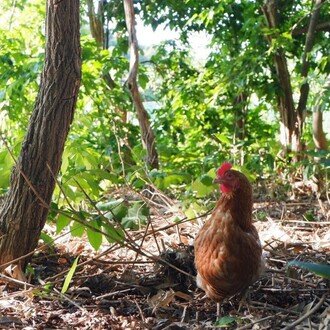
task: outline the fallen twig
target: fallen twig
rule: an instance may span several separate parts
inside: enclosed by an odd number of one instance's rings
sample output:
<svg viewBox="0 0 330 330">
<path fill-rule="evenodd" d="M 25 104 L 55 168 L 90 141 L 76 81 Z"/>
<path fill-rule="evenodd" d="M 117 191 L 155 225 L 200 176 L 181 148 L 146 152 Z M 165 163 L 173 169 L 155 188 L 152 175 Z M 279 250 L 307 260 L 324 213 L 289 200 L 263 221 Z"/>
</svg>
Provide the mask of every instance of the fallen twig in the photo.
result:
<svg viewBox="0 0 330 330">
<path fill-rule="evenodd" d="M 323 294 L 323 295 L 317 304 L 311 309 L 301 317 L 291 324 L 284 328 L 284 330 L 288 330 L 293 329 L 299 324 L 303 321 L 310 316 L 321 307 L 324 302 L 326 298 L 329 293 L 329 290 L 328 292 Z"/>
</svg>

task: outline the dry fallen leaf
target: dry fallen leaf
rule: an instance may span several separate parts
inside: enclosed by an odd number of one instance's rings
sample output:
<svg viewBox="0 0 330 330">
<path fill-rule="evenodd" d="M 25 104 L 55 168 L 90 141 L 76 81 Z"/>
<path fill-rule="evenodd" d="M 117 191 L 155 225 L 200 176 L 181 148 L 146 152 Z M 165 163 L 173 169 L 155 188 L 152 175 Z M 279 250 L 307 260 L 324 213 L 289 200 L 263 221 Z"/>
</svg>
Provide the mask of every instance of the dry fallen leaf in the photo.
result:
<svg viewBox="0 0 330 330">
<path fill-rule="evenodd" d="M 162 307 L 162 308 L 167 307 L 168 307 L 175 297 L 175 293 L 171 288 L 169 291 L 159 290 L 156 295 L 155 295 L 148 299 L 149 306 L 150 305 L 153 309 L 153 313 L 154 313 L 156 309 Z"/>
</svg>

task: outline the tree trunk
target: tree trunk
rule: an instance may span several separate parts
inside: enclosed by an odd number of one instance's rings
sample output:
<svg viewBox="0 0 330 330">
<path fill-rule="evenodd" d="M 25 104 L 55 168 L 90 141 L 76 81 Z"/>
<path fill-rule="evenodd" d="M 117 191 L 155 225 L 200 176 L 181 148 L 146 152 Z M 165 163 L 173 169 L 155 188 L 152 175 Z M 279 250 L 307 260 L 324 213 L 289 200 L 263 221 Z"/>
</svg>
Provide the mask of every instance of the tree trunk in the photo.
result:
<svg viewBox="0 0 330 330">
<path fill-rule="evenodd" d="M 320 106 L 316 106 L 314 109 L 313 114 L 313 138 L 315 145 L 318 150 L 327 150 L 328 148 L 328 143 L 323 128 L 323 113 L 320 108 Z"/>
<path fill-rule="evenodd" d="M 277 96 L 277 102 L 280 115 L 280 140 L 285 152 L 286 152 L 292 149 L 292 145 L 295 144 L 295 148 L 300 148 L 297 144 L 297 138 L 295 128 L 295 124 L 297 120 L 297 115 L 294 104 L 291 82 L 291 78 L 288 69 L 287 61 L 284 52 L 282 48 L 278 48 L 274 56 L 274 62 L 278 81 L 280 89 L 280 93 Z M 265 4 L 262 8 L 269 28 L 274 29 L 278 28 L 276 0 L 267 0 Z M 269 34 L 267 37 L 271 44 L 273 37 Z"/>
<path fill-rule="evenodd" d="M 106 19 L 105 18 L 105 9 L 104 7 L 106 3 L 104 0 L 98 0 L 98 9 L 95 13 L 94 0 L 87 0 L 88 15 L 89 19 L 91 33 L 97 45 L 101 49 L 107 49 L 109 41 L 109 34 L 107 28 L 105 32 Z M 119 138 L 118 147 L 118 151 L 123 153 L 122 161 L 126 164 L 132 164 L 133 161 L 132 152 L 131 153 L 132 147 L 126 132 L 123 137 Z M 104 70 L 102 74 L 102 78 L 103 78 L 110 91 L 114 90 L 116 88 L 120 87 L 113 79 L 108 71 Z M 127 109 L 124 107 L 120 107 L 114 104 L 115 110 L 123 124 L 127 124 L 128 120 Z M 124 148 L 120 148 L 119 144 L 123 144 Z M 108 90 L 105 90 L 105 96 L 108 92 Z M 116 133 L 114 130 L 113 132 L 115 135 Z"/>
<path fill-rule="evenodd" d="M 140 93 L 138 88 L 137 79 L 138 70 L 139 62 L 138 43 L 136 35 L 135 24 L 135 20 L 134 9 L 132 0 L 124 0 L 124 6 L 126 23 L 128 31 L 129 36 L 130 54 L 130 68 L 129 75 L 127 80 L 127 84 L 132 96 L 133 102 L 136 110 L 140 128 L 142 137 L 143 144 L 147 151 L 147 161 L 148 165 L 152 168 L 159 168 L 158 158 L 158 154 L 156 148 L 155 141 L 155 137 L 152 129 L 150 123 L 148 113 L 144 107 Z"/>
<path fill-rule="evenodd" d="M 246 120 L 247 110 L 247 106 L 248 94 L 244 92 L 241 93 L 235 97 L 233 104 L 233 108 L 235 112 L 235 140 L 237 139 L 236 138 L 241 141 L 244 140 L 246 134 L 245 130 Z"/>
<path fill-rule="evenodd" d="M 44 226 L 47 216 L 51 199 L 55 186 L 54 176 L 59 173 L 64 146 L 73 117 L 81 79 L 80 37 L 79 32 L 79 0 L 67 0 L 63 1 L 47 0 L 46 34 L 46 48 L 45 63 L 41 78 L 40 88 L 20 155 L 12 171 L 10 188 L 3 205 L 0 216 L 0 265 L 25 255 L 34 250 L 37 245 L 40 234 Z M 24 258 L 17 263 L 19 267 L 25 268 L 28 258 Z"/>
<path fill-rule="evenodd" d="M 301 68 L 301 75 L 305 80 L 300 89 L 300 94 L 297 108 L 295 108 L 291 83 L 291 80 L 284 51 L 282 48 L 278 48 L 274 57 L 274 61 L 276 69 L 277 76 L 281 90 L 281 92 L 278 96 L 278 105 L 281 121 L 281 142 L 286 151 L 291 150 L 297 152 L 297 160 L 299 157 L 299 152 L 303 150 L 303 144 L 301 138 L 303 133 L 303 129 L 306 113 L 306 108 L 309 92 L 309 85 L 307 79 L 309 68 L 309 55 L 313 47 L 316 28 L 321 6 L 325 0 L 316 0 L 311 16 L 306 37 Z M 278 29 L 277 12 L 281 9 L 277 7 L 278 0 L 267 0 L 262 8 L 269 28 L 274 29 Z M 274 36 L 268 35 L 269 42 Z"/>
<path fill-rule="evenodd" d="M 305 120 L 306 114 L 306 108 L 309 92 L 310 86 L 309 88 L 308 78 L 307 80 L 310 63 L 310 53 L 312 49 L 314 44 L 315 34 L 317 23 L 319 17 L 321 5 L 325 0 L 316 0 L 314 5 L 313 12 L 312 12 L 305 41 L 305 45 L 303 54 L 301 70 L 301 76 L 306 79 L 300 88 L 300 95 L 298 104 L 297 109 L 297 119 L 298 123 L 297 130 L 299 134 L 299 137 L 301 137 L 303 132 L 303 125 Z"/>
<path fill-rule="evenodd" d="M 87 12 L 89 19 L 89 23 L 92 36 L 96 42 L 101 48 L 105 48 L 105 42 L 103 24 L 104 19 L 103 6 L 103 0 L 98 1 L 98 11 L 99 12 L 95 13 L 94 0 L 87 0 Z"/>
</svg>

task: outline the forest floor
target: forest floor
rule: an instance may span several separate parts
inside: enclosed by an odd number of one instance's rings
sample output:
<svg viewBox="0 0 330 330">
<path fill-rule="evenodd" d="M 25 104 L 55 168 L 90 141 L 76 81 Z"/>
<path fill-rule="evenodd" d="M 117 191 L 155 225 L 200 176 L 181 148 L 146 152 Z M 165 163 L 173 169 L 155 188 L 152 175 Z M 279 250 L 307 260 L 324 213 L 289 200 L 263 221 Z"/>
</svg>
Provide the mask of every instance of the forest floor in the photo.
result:
<svg viewBox="0 0 330 330">
<path fill-rule="evenodd" d="M 263 244 L 266 263 L 266 273 L 249 289 L 248 304 L 240 304 L 240 297 L 234 297 L 222 304 L 220 320 L 216 322 L 216 304 L 206 297 L 195 285 L 192 244 L 199 227 L 206 217 L 173 225 L 173 215 L 178 209 L 176 203 L 162 195 L 155 204 L 149 224 L 140 230 L 127 232 L 129 244 L 124 247 L 117 244 L 105 245 L 96 253 L 90 246 L 87 239 L 75 238 L 70 235 L 63 235 L 57 239 L 53 247 L 39 248 L 31 260 L 29 285 L 3 277 L 0 280 L 0 329 L 174 329 L 204 329 L 218 327 L 226 327 L 232 329 L 330 329 L 330 302 L 329 281 L 303 270 L 295 268 L 286 269 L 287 261 L 295 260 L 330 263 L 330 206 L 328 201 L 322 201 L 312 198 L 310 194 L 303 194 L 295 199 L 287 201 L 257 201 L 254 205 L 254 220 Z M 62 294 L 61 289 L 70 267 L 78 255 L 79 262 L 67 292 Z M 48 226 L 47 231 L 53 234 L 54 228 Z"/>
</svg>

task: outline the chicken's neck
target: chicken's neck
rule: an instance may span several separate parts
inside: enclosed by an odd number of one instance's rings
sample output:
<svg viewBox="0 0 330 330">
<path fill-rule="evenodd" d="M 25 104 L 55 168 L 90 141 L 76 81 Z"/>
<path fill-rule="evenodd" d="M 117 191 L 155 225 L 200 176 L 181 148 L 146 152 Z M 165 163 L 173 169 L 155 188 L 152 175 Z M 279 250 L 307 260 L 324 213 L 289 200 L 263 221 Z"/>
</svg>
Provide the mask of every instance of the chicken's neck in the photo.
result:
<svg viewBox="0 0 330 330">
<path fill-rule="evenodd" d="M 247 230 L 251 227 L 252 223 L 252 209 L 253 205 L 252 196 L 252 192 L 250 191 L 238 190 L 231 194 L 223 194 L 218 202 L 216 207 L 222 208 L 220 209 L 225 212 L 229 211 L 233 219 L 243 230 Z"/>
</svg>

